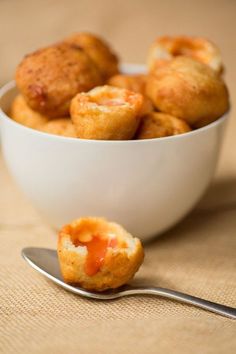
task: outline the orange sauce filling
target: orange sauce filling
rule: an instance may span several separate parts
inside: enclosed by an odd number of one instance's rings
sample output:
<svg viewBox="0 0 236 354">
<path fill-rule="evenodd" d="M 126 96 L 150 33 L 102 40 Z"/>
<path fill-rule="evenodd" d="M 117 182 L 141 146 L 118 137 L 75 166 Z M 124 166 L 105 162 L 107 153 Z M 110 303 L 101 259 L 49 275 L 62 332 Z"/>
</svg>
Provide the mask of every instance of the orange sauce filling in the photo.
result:
<svg viewBox="0 0 236 354">
<path fill-rule="evenodd" d="M 76 246 L 86 246 L 87 248 L 88 253 L 86 259 L 84 270 L 85 272 L 88 276 L 92 276 L 96 274 L 100 269 L 103 264 L 104 260 L 108 247 L 116 248 L 117 244 L 117 239 L 115 238 L 110 239 L 108 238 L 103 238 L 97 234 L 96 234 L 94 235 L 93 235 L 91 240 L 87 242 L 82 242 L 80 241 L 76 242 Z"/>
</svg>

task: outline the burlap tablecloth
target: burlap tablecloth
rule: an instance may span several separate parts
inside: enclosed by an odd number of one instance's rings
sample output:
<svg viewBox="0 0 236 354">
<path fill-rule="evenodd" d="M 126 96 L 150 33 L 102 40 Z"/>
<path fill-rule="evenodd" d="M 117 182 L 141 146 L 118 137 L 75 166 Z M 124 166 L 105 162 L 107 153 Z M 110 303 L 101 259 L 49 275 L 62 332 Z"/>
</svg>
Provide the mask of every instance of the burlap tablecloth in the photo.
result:
<svg viewBox="0 0 236 354">
<path fill-rule="evenodd" d="M 66 292 L 45 279 L 33 270 L 21 259 L 20 252 L 24 246 L 56 247 L 56 236 L 27 202 L 10 177 L 1 158 L 0 160 L 0 316 L 0 353 L 138 353 L 227 353 L 232 354 L 236 352 L 236 322 L 189 306 L 153 297 L 132 297 L 110 302 L 90 301 Z M 113 1 L 103 0 L 99 2 L 85 1 L 42 0 L 38 2 L 27 0 L 1 0 L 0 4 L 1 84 L 11 78 L 15 66 L 25 52 L 77 30 L 85 29 L 100 33 L 112 42 L 126 61 L 140 62 L 144 61 L 146 49 L 154 36 L 165 33 L 182 33 L 206 35 L 216 41 L 222 49 L 227 70 L 226 78 L 231 92 L 232 103 L 236 102 L 235 39 L 235 23 L 236 1 L 213 1 L 207 0 L 195 2 L 177 1 Z M 145 283 L 178 289 L 214 301 L 236 306 L 236 138 L 236 117 L 232 110 L 232 118 L 228 128 L 220 161 L 214 182 L 199 205 L 188 217 L 172 230 L 146 246 L 146 259 L 137 277 Z"/>
</svg>

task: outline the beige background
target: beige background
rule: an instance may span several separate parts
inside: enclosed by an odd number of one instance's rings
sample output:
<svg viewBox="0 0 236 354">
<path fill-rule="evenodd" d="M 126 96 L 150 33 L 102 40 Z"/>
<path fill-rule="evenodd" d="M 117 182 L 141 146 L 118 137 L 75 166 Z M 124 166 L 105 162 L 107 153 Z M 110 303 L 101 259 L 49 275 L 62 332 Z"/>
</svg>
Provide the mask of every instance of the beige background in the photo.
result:
<svg viewBox="0 0 236 354">
<path fill-rule="evenodd" d="M 33 246 L 56 247 L 56 236 L 43 222 L 15 185 L 0 158 L 0 235 L 1 239 L 0 258 L 0 352 L 5 353 L 143 353 L 227 353 L 236 353 L 235 329 L 236 322 L 191 307 L 152 297 L 139 297 L 104 303 L 89 301 L 67 293 L 39 276 L 21 260 L 20 251 L 23 246 Z M 24 54 L 76 31 L 84 30 L 95 31 L 111 42 L 124 61 L 144 62 L 148 46 L 156 36 L 163 34 L 192 34 L 203 35 L 212 39 L 221 47 L 227 72 L 226 79 L 230 90 L 232 105 L 236 104 L 236 47 L 235 43 L 236 29 L 236 0 L 165 1 L 111 0 L 94 1 L 76 0 L 0 0 L 0 84 L 4 83 L 13 77 L 15 67 Z M 162 237 L 146 246 L 146 259 L 138 277 L 145 282 L 177 289 L 236 307 L 236 119 L 233 106 L 231 120 L 228 127 L 220 161 L 213 184 L 195 210 L 179 225 Z"/>
</svg>

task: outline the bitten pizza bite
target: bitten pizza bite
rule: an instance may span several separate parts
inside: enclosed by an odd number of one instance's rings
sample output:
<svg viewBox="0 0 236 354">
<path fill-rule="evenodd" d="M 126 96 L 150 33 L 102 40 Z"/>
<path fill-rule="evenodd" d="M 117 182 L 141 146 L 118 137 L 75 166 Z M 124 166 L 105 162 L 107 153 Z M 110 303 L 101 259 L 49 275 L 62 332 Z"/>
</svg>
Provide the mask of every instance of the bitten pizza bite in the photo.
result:
<svg viewBox="0 0 236 354">
<path fill-rule="evenodd" d="M 83 50 L 65 43 L 60 44 L 41 49 L 33 53 L 26 56 L 16 69 L 16 82 L 18 87 L 25 99 L 28 105 L 33 109 L 51 118 L 67 116 L 69 112 L 70 101 L 78 92 L 87 91 L 98 85 L 102 82 L 101 74 L 93 62 Z"/>
<path fill-rule="evenodd" d="M 146 91 L 147 75 L 143 74 L 119 74 L 112 76 L 107 82 L 107 84 L 113 86 L 123 88 L 135 92 L 142 94 L 144 98 L 143 109 L 141 115 L 144 115 L 148 113 L 153 111 L 154 109 L 153 105 L 151 101 L 146 95 Z"/>
<path fill-rule="evenodd" d="M 58 246 L 58 254 L 61 272 L 65 282 L 69 283 L 76 284 L 87 289 L 101 291 L 112 288 L 116 288 L 130 281 L 139 268 L 143 261 L 144 255 L 143 249 L 140 240 L 134 237 L 125 230 L 118 224 L 110 222 L 103 218 L 86 217 L 76 220 L 69 224 L 63 227 L 59 233 Z"/>
<path fill-rule="evenodd" d="M 182 134 L 191 131 L 191 129 L 188 124 L 184 121 L 180 119 L 170 115 L 164 113 L 158 112 L 152 112 L 143 117 L 141 123 L 139 127 L 136 135 L 136 139 L 147 139 L 164 137 L 174 135 Z"/>
<path fill-rule="evenodd" d="M 152 45 L 149 50 L 148 57 L 148 67 L 151 72 L 161 65 L 166 61 L 170 60 L 177 56 L 184 56 L 191 57 L 209 66 L 218 73 L 222 72 L 223 68 L 222 60 L 219 48 L 215 44 L 208 40 L 204 38 L 199 37 L 181 36 L 162 36 L 164 37 L 157 38 Z"/>
<path fill-rule="evenodd" d="M 80 93 L 73 98 L 70 109 L 71 118 L 75 126 L 77 137 L 85 139 L 108 140 L 125 140 L 132 139 L 137 129 L 140 122 L 143 105 L 143 95 L 127 90 L 109 86 L 100 86 L 102 87 L 97 87 L 86 93 Z"/>
<path fill-rule="evenodd" d="M 213 121 L 222 116 L 229 108 L 229 103 L 228 92 L 224 82 L 219 75 L 206 65 L 188 57 L 184 57 L 178 56 L 157 69 L 149 76 L 147 84 L 147 93 L 156 108 L 160 111 L 174 116 L 184 120 L 190 125 L 194 125 L 201 120 L 206 119 Z"/>
<path fill-rule="evenodd" d="M 84 32 L 72 35 L 64 40 L 65 42 L 73 45 L 83 49 L 85 52 L 95 64 L 99 70 L 102 75 L 104 82 L 111 76 L 118 73 L 118 57 L 104 40 L 96 35 L 89 33 L 82 33 Z"/>
<path fill-rule="evenodd" d="M 21 94 L 18 94 L 14 99 L 11 106 L 10 111 L 9 113 L 11 118 L 17 122 L 30 128 L 37 129 L 41 129 L 41 128 L 44 124 L 48 122 L 49 118 L 46 116 L 42 114 L 31 109 L 27 104 L 24 98 Z"/>
</svg>

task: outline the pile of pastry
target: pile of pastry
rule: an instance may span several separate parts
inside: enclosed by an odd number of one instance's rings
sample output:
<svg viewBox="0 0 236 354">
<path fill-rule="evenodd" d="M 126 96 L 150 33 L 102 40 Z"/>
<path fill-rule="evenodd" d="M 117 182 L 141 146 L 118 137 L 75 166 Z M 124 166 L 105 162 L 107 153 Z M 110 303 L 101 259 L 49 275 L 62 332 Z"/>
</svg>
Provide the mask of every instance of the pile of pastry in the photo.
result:
<svg viewBox="0 0 236 354">
<path fill-rule="evenodd" d="M 119 70 L 119 61 L 117 56 L 104 40 L 92 34 L 86 33 L 78 33 L 60 42 L 38 50 L 24 58 L 17 68 L 15 78 L 19 93 L 15 98 L 12 104 L 10 114 L 11 118 L 23 125 L 43 132 L 75 138 L 103 140 L 124 140 L 157 138 L 185 133 L 211 123 L 223 115 L 229 108 L 229 100 L 227 88 L 222 77 L 223 67 L 221 56 L 218 48 L 210 41 L 204 38 L 183 36 L 179 37 L 159 37 L 150 47 L 147 58 L 147 74 L 122 74 Z"/>
</svg>

